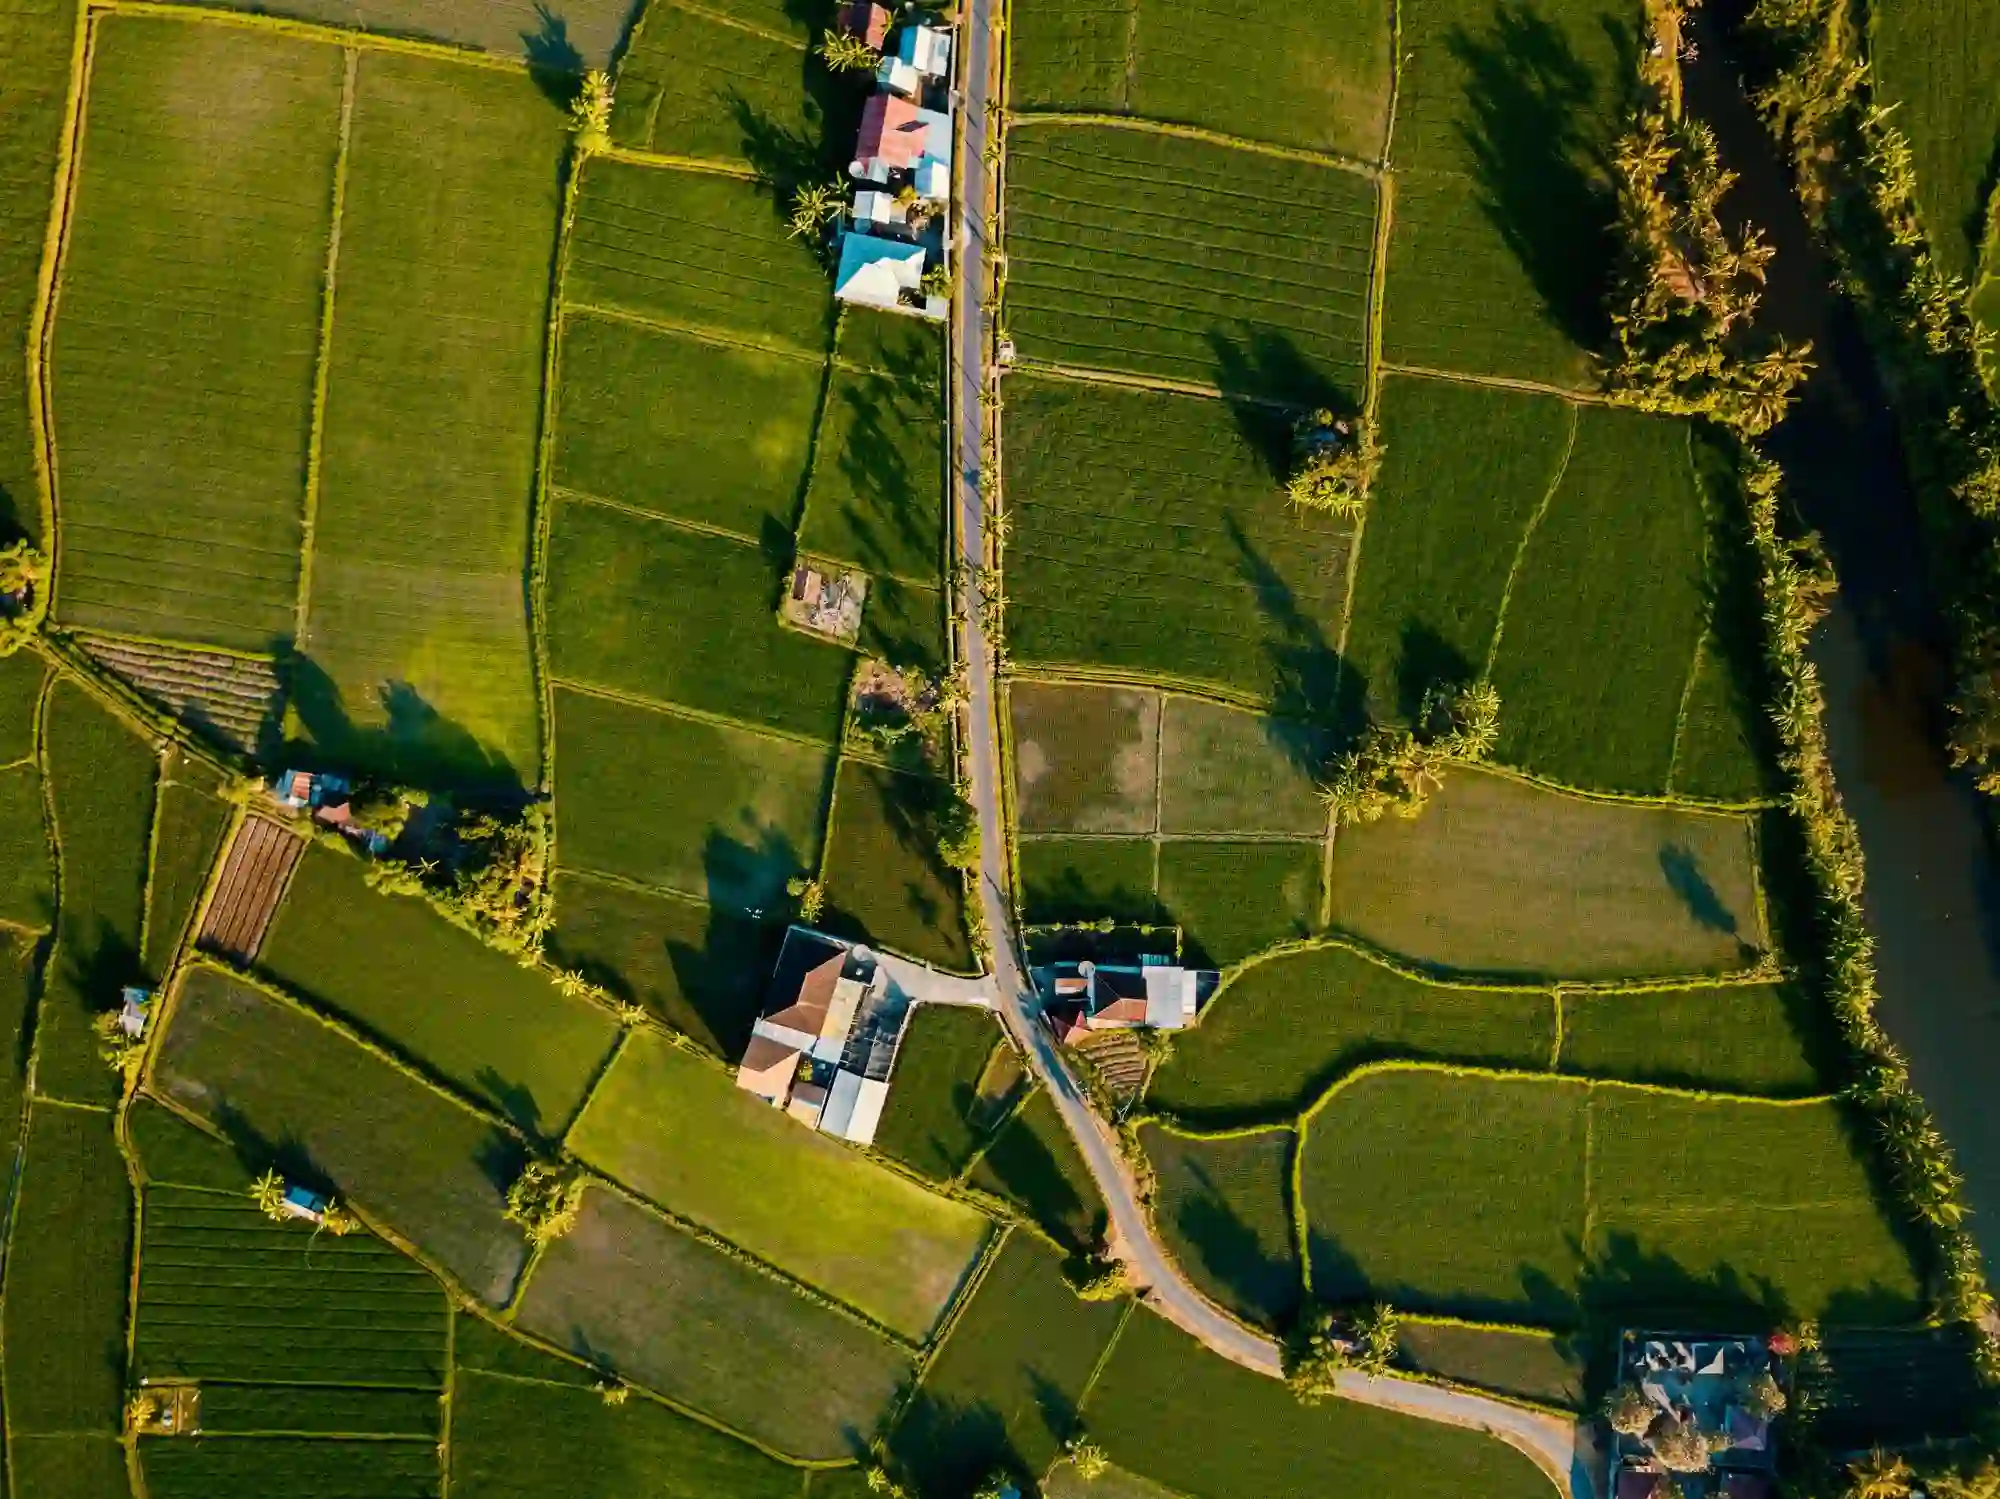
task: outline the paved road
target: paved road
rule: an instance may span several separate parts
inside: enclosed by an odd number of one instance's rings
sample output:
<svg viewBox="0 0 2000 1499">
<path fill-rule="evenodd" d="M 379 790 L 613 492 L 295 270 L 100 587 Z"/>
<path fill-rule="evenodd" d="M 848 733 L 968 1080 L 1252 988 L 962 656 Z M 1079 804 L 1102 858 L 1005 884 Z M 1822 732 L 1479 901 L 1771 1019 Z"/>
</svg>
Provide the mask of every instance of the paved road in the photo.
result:
<svg viewBox="0 0 2000 1499">
<path fill-rule="evenodd" d="M 1036 1019 L 1040 1004 L 1030 989 L 1017 942 L 1007 884 L 1006 838 L 999 787 L 993 662 L 979 599 L 986 520 L 981 482 L 983 384 L 988 338 L 985 231 L 989 176 L 985 161 L 992 30 L 992 0 L 968 0 L 961 29 L 963 126 L 958 162 L 958 202 L 963 206 L 951 355 L 956 419 L 953 465 L 961 554 L 971 581 L 959 643 L 969 668 L 968 755 L 983 844 L 978 898 L 993 943 L 995 1007 L 1047 1088 L 1109 1208 L 1112 1246 L 1150 1306 L 1222 1356 L 1274 1379 L 1282 1374 L 1278 1345 L 1225 1315 L 1190 1284 L 1160 1245 L 1107 1127 L 1086 1102 L 1047 1030 Z M 1578 1430 L 1569 1420 L 1473 1395 L 1412 1381 L 1350 1373 L 1339 1381 L 1342 1396 L 1417 1417 L 1486 1431 L 1526 1453 L 1573 1499 L 1592 1499 L 1592 1486 Z"/>
</svg>

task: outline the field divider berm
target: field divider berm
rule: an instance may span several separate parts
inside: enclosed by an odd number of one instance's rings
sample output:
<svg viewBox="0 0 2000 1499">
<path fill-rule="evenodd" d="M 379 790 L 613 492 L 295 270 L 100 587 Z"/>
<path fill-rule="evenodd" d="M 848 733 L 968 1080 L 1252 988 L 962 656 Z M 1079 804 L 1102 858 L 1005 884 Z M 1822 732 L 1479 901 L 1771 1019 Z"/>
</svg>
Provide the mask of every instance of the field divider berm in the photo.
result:
<svg viewBox="0 0 2000 1499">
<path fill-rule="evenodd" d="M 1008 111 L 1008 128 L 1037 125 L 1078 126 L 1117 129 L 1199 141 L 1214 145 L 1347 172 L 1373 179 L 1382 175 L 1380 164 L 1342 154 L 1258 140 L 1202 127 L 1137 116 L 1061 110 L 1017 109 Z"/>
<path fill-rule="evenodd" d="M 515 58 L 469 45 L 459 45 L 363 28 L 344 28 L 260 12 L 229 10 L 171 0 L 88 0 L 92 14 L 131 14 L 266 32 L 329 45 L 399 53 L 517 75 L 535 71 L 525 58 Z"/>
</svg>

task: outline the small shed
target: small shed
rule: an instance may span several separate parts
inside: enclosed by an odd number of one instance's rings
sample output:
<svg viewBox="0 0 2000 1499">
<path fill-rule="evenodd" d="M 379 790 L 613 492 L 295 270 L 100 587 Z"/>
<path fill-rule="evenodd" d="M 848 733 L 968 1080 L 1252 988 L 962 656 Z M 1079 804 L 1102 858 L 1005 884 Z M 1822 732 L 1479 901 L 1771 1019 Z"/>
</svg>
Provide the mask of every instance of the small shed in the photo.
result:
<svg viewBox="0 0 2000 1499">
<path fill-rule="evenodd" d="M 918 291 L 925 270 L 926 252 L 921 245 L 850 231 L 842 239 L 835 288 L 836 299 L 891 310 L 901 307 L 904 293 Z"/>
<path fill-rule="evenodd" d="M 121 1008 L 119 1012 L 119 1028 L 127 1036 L 136 1040 L 143 1035 L 150 1018 L 150 1008 L 153 997 L 151 991 L 137 987 L 127 986 L 121 990 Z"/>
<path fill-rule="evenodd" d="M 898 37 L 897 58 L 928 78 L 943 79 L 950 73 L 951 35 L 947 30 L 919 23 L 906 27 Z"/>
<path fill-rule="evenodd" d="M 280 1209 L 288 1216 L 319 1224 L 324 1222 L 329 1202 L 325 1196 L 299 1185 L 288 1185 L 280 1202 Z"/>
</svg>

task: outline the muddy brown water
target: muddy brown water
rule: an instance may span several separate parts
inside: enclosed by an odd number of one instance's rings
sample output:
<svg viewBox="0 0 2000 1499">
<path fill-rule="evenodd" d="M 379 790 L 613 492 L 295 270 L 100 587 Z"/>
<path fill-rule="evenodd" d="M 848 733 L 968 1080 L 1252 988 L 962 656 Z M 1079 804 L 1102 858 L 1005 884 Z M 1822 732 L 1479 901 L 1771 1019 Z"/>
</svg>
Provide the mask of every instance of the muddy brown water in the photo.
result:
<svg viewBox="0 0 2000 1499">
<path fill-rule="evenodd" d="M 1921 520 L 1881 381 L 1848 306 L 1832 291 L 1828 264 L 1813 240 L 1770 140 L 1745 98 L 1727 40 L 1705 21 L 1697 37 L 1700 59 L 1687 70 L 1687 107 L 1716 130 L 1727 164 L 1740 175 L 1725 208 L 1725 223 L 1748 219 L 1764 227 L 1776 247 L 1760 326 L 1814 344 L 1818 366 L 1791 414 L 1763 445 L 1786 472 L 1789 498 L 1805 525 L 1820 531 L 1841 582 L 1838 599 L 1810 645 L 1827 700 L 1826 726 L 1834 772 L 1866 857 L 1865 915 L 1876 942 L 1880 1021 L 1910 1063 L 1912 1077 L 1957 1153 L 1976 1232 L 1993 1275 L 2000 1242 L 2000 1107 L 1992 1101 L 2000 1065 L 2000 896 L 1988 823 L 1969 777 L 1950 768 L 1943 746 L 1950 652 L 1945 622 L 1925 569 Z"/>
</svg>

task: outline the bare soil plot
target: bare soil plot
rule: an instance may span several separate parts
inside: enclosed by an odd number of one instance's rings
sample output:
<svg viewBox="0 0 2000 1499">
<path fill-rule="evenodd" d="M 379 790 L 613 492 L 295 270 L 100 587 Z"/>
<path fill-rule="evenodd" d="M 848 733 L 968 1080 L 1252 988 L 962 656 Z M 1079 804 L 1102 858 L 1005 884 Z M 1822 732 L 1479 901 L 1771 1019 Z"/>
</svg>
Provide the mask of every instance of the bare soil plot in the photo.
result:
<svg viewBox="0 0 2000 1499">
<path fill-rule="evenodd" d="M 871 1435 L 910 1370 L 910 1354 L 840 1313 L 808 1300 L 753 1266 L 700 1241 L 611 1192 L 596 1187 L 587 1191 L 577 1226 L 545 1251 L 524 1294 L 517 1321 L 524 1330 L 682 1402 L 749 1436 L 800 1458 L 852 1456 Z"/>
<path fill-rule="evenodd" d="M 246 965 L 256 959 L 304 847 L 303 840 L 289 829 L 269 819 L 252 815 L 244 820 L 230 846 L 201 934 L 201 945 Z"/>
<path fill-rule="evenodd" d="M 1333 924 L 1397 953 L 1449 969 L 1578 978 L 1663 975 L 1739 969 L 1767 942 L 1757 895 L 1753 828 L 1749 818 L 1646 805 L 1593 802 L 1478 771 L 1456 771 L 1419 818 L 1345 828 L 1335 841 L 1332 876 Z"/>
<path fill-rule="evenodd" d="M 345 64 L 340 49 L 291 37 L 157 17 L 108 15 L 96 23 L 85 141 L 64 256 L 50 383 L 59 459 L 61 548 L 56 602 L 61 618 L 80 624 L 261 651 L 291 636 L 295 623 L 308 455 Z"/>
<path fill-rule="evenodd" d="M 187 724 L 205 732 L 229 748 L 245 753 L 258 752 L 277 728 L 283 691 L 274 662 L 270 659 L 83 634 L 78 641 L 91 656 Z"/>
<path fill-rule="evenodd" d="M 1013 682 L 1008 693 L 1013 725 L 1018 826 L 1026 832 L 1150 833 L 1156 831 L 1160 743 L 1161 698 L 1156 692 L 1105 686 L 1024 681 Z"/>
</svg>

